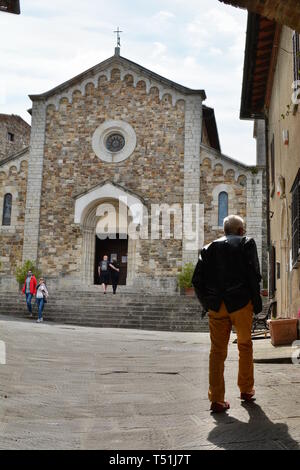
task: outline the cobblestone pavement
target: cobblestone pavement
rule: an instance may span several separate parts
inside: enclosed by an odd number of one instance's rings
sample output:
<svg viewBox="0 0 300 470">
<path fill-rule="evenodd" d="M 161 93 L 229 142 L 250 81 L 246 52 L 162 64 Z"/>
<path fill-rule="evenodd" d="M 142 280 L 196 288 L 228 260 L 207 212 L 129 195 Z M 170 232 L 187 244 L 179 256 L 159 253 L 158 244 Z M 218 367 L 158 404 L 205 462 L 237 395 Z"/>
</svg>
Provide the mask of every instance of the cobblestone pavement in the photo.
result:
<svg viewBox="0 0 300 470">
<path fill-rule="evenodd" d="M 258 340 L 254 342 L 255 351 L 260 355 L 260 361 L 256 366 L 256 379 L 257 401 L 251 405 L 241 405 L 237 385 L 237 350 L 232 336 L 226 370 L 227 397 L 231 403 L 231 409 L 227 415 L 211 415 L 207 398 L 209 339 L 206 333 L 183 333 L 109 329 L 99 329 L 35 323 L 29 321 L 11 320 L 2 317 L 0 323 L 0 339 L 6 343 L 7 365 L 0 365 L 0 449 L 7 449 L 251 449 L 300 449 L 300 366 L 282 363 L 278 364 L 263 363 L 262 351 L 271 349 L 269 340 Z"/>
</svg>

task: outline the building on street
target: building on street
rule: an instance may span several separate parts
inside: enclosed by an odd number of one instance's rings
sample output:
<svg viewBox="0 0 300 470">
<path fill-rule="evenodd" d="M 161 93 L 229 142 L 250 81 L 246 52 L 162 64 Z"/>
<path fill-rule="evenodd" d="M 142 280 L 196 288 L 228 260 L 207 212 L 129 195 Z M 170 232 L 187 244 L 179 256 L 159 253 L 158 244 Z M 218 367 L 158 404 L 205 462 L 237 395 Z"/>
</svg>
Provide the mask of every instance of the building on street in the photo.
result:
<svg viewBox="0 0 300 470">
<path fill-rule="evenodd" d="M 300 238 L 299 234 L 300 162 L 299 150 L 300 146 L 300 136 L 299 132 L 300 116 L 298 107 L 299 101 L 297 97 L 300 77 L 300 60 L 299 33 L 287 27 L 253 13 L 248 13 L 248 20 L 241 111 L 241 119 L 255 119 L 255 126 L 261 129 L 263 139 L 265 133 L 265 149 L 267 156 L 267 179 L 269 243 L 269 293 L 271 298 L 277 301 L 278 315 L 282 317 L 297 317 L 300 306 L 300 283 L 299 268 Z M 258 155 L 264 151 L 263 146 L 258 149 Z"/>
<path fill-rule="evenodd" d="M 266 275 L 264 250 L 265 222 L 265 210 L 263 196 L 265 162 L 262 156 L 256 167 L 250 167 L 222 154 L 214 109 L 203 104 L 206 98 L 205 90 L 192 90 L 169 80 L 121 56 L 118 46 L 112 57 L 49 91 L 38 95 L 30 95 L 32 102 L 32 123 L 30 147 L 4 159 L 0 164 L 0 258 L 2 266 L 0 288 L 8 291 L 17 289 L 14 273 L 16 267 L 28 259 L 36 262 L 50 284 L 61 290 L 71 285 L 84 290 L 97 282 L 97 264 L 104 254 L 117 260 L 121 267 L 121 284 L 143 291 L 173 293 L 176 289 L 176 278 L 179 270 L 187 261 L 196 264 L 200 247 L 222 234 L 223 219 L 229 213 L 238 213 L 246 219 L 248 235 L 255 237 L 263 270 Z M 198 239 L 192 245 L 184 230 L 181 237 L 173 231 L 193 219 L 198 230 Z M 177 223 L 174 215 L 169 228 L 161 215 L 164 206 L 181 208 L 182 216 Z M 103 230 L 103 219 L 112 220 L 116 216 L 116 239 L 107 238 L 108 232 Z M 145 237 L 136 239 L 129 234 L 127 228 L 130 223 L 135 224 Z M 157 236 L 148 233 L 153 227 L 153 208 L 158 205 Z M 187 214 L 187 206 L 192 206 L 191 215 Z"/>
</svg>

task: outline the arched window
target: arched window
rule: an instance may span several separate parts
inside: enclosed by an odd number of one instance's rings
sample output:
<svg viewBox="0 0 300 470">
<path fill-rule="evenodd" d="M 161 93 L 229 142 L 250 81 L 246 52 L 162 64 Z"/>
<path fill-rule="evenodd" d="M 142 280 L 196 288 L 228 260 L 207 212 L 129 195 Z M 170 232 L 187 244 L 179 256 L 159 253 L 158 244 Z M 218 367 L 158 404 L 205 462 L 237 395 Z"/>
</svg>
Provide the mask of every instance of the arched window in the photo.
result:
<svg viewBox="0 0 300 470">
<path fill-rule="evenodd" d="M 12 195 L 8 193 L 8 194 L 5 195 L 4 200 L 3 208 L 2 225 L 5 226 L 9 226 L 11 225 L 11 221 L 12 203 Z"/>
<path fill-rule="evenodd" d="M 224 218 L 228 216 L 228 193 L 226 192 L 222 192 L 219 194 L 218 201 L 218 226 L 223 226 L 223 222 Z"/>
</svg>

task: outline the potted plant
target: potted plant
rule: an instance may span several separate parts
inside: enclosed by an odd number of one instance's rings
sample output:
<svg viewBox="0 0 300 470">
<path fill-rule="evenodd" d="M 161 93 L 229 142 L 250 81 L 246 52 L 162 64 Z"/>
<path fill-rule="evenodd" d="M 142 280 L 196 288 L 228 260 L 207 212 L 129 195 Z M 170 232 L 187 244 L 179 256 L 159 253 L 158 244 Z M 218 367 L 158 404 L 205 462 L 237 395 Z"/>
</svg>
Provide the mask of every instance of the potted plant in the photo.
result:
<svg viewBox="0 0 300 470">
<path fill-rule="evenodd" d="M 194 289 L 192 285 L 192 279 L 195 267 L 191 262 L 185 264 L 181 271 L 178 275 L 178 284 L 179 288 L 183 290 L 185 295 L 194 296 L 195 294 Z"/>
</svg>

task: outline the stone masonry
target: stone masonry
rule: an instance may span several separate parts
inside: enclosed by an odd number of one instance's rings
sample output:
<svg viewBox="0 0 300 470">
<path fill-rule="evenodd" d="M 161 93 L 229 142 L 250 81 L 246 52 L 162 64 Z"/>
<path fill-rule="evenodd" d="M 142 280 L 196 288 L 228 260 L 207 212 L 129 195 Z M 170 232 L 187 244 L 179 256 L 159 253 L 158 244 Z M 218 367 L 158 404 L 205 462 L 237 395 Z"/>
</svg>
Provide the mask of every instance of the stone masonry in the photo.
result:
<svg viewBox="0 0 300 470">
<path fill-rule="evenodd" d="M 185 138 L 184 161 L 184 204 L 188 205 L 200 203 L 200 150 L 202 127 L 202 102 L 200 97 L 198 98 L 189 98 L 186 103 L 185 116 Z M 184 264 L 188 262 L 195 262 L 200 248 L 203 244 L 204 238 L 203 228 L 204 216 L 203 206 L 201 206 L 197 219 L 199 226 L 200 238 L 198 241 L 183 239 L 183 252 L 182 256 Z M 188 208 L 185 206 L 184 220 L 192 227 L 193 219 L 195 222 L 195 212 L 187 212 Z M 194 211 L 199 209 L 195 207 Z"/>
<path fill-rule="evenodd" d="M 24 233 L 24 226 L 27 182 L 28 168 L 29 150 L 21 151 L 16 157 L 8 161 L 0 163 L 0 256 L 1 267 L 0 272 L 0 290 L 8 291 L 17 289 L 17 285 L 14 276 L 15 268 L 21 264 L 22 260 Z M 12 195 L 12 203 L 11 226 L 2 226 L 2 219 L 4 196 L 8 193 Z"/>
<path fill-rule="evenodd" d="M 4 160 L 8 157 L 28 147 L 30 139 L 30 125 L 25 122 L 21 117 L 16 115 L 0 114 L 0 162 Z"/>
<path fill-rule="evenodd" d="M 158 89 L 154 87 L 147 94 L 145 84 L 142 80 L 134 88 L 131 74 L 121 79 L 119 69 L 112 69 L 110 81 L 104 76 L 100 77 L 97 88 L 92 84 L 87 84 L 84 97 L 80 92 L 74 92 L 71 103 L 63 97 L 57 110 L 52 104 L 47 106 L 46 117 L 45 138 L 43 133 L 44 125 L 44 105 L 39 102 L 33 104 L 38 107 L 32 114 L 37 123 L 32 138 L 31 159 L 35 169 L 28 182 L 28 187 L 37 192 L 43 174 L 39 220 L 38 199 L 32 207 L 31 196 L 27 202 L 25 237 L 23 259 L 36 259 L 37 252 L 39 267 L 50 277 L 60 273 L 65 278 L 69 277 L 74 282 L 78 278 L 81 268 L 82 232 L 80 226 L 74 222 L 74 207 L 76 196 L 84 191 L 88 191 L 107 181 L 114 183 L 138 196 L 150 211 L 152 204 L 182 204 L 184 188 L 184 138 L 185 104 L 179 100 L 175 107 L 168 93 L 160 100 Z M 97 126 L 109 119 L 124 120 L 134 127 L 137 137 L 137 146 L 131 157 L 117 165 L 101 161 L 94 153 L 91 144 L 92 136 Z M 181 251 L 181 240 L 148 240 L 139 241 L 137 273 L 142 277 L 159 277 L 176 276 L 178 269 L 178 255 Z M 44 159 L 41 157 L 45 139 Z M 38 233 L 40 238 L 37 251 Z"/>
<path fill-rule="evenodd" d="M 143 239 L 128 242 L 128 256 L 127 285 L 146 292 L 175 293 L 179 269 L 187 262 L 196 263 L 200 247 L 222 235 L 222 228 L 218 224 L 218 195 L 224 191 L 228 194 L 228 214 L 236 213 L 245 218 L 249 235 L 253 235 L 257 241 L 261 260 L 264 255 L 262 220 L 264 211 L 262 167 L 254 169 L 226 156 L 211 146 L 210 137 L 216 142 L 217 131 L 203 122 L 202 105 L 205 95 L 204 90 L 191 90 L 169 81 L 119 56 L 115 56 L 79 76 L 42 95 L 32 95 L 32 129 L 29 154 L 15 154 L 5 165 L 0 163 L 0 207 L 2 211 L 4 195 L 9 191 L 13 196 L 13 210 L 12 227 L 0 227 L 0 258 L 2 262 L 0 289 L 17 289 L 13 281 L 15 267 L 26 260 L 36 261 L 49 285 L 62 290 L 71 286 L 86 290 L 93 284 L 96 247 L 96 227 L 100 219 L 98 209 L 100 204 L 119 200 L 117 195 L 122 194 L 135 201 L 139 201 L 148 212 L 147 227 Z M 154 204 L 161 209 L 163 205 L 184 207 L 184 203 L 194 208 L 193 213 L 183 211 L 183 222 L 194 230 L 197 222 L 199 230 L 199 239 L 192 244 L 188 237 L 174 238 L 175 219 L 171 217 L 171 236 L 165 240 L 160 237 L 166 228 L 162 217 L 158 218 L 159 239 L 150 239 L 151 213 Z M 116 123 L 126 129 L 131 128 L 133 151 L 123 159 L 115 163 L 109 155 L 102 159 L 101 150 L 95 154 L 95 132 L 111 123 Z M 80 217 L 76 216 L 76 207 L 80 209 Z M 195 206 L 198 210 L 195 222 Z"/>
<path fill-rule="evenodd" d="M 43 102 L 33 103 L 32 116 L 32 129 L 30 147 L 30 156 L 28 173 L 25 220 L 23 256 L 23 262 L 27 260 L 37 261 L 39 232 L 40 212 L 41 189 L 43 174 L 44 142 L 45 138 L 45 105 Z"/>
</svg>

